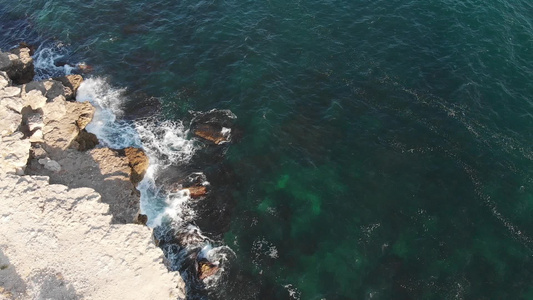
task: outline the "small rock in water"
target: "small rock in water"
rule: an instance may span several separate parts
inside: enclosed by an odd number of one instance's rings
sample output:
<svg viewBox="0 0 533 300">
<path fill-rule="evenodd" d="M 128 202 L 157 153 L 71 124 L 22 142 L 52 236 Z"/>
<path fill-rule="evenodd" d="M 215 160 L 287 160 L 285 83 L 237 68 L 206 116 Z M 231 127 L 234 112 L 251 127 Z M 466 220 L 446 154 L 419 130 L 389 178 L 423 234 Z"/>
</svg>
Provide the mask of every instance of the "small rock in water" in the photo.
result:
<svg viewBox="0 0 533 300">
<path fill-rule="evenodd" d="M 194 130 L 194 134 L 197 136 L 212 142 L 217 145 L 228 141 L 228 135 L 224 132 L 222 131 L 222 127 L 216 125 L 208 124 L 198 124 Z"/>
<path fill-rule="evenodd" d="M 190 196 L 191 198 L 196 199 L 207 195 L 207 190 L 206 186 L 191 186 L 193 187 L 184 188 L 188 190 L 189 190 Z"/>
<path fill-rule="evenodd" d="M 207 259 L 204 258 L 198 261 L 198 277 L 201 281 L 202 280 L 213 275 L 219 270 L 219 266 L 212 263 L 207 260 Z"/>
</svg>

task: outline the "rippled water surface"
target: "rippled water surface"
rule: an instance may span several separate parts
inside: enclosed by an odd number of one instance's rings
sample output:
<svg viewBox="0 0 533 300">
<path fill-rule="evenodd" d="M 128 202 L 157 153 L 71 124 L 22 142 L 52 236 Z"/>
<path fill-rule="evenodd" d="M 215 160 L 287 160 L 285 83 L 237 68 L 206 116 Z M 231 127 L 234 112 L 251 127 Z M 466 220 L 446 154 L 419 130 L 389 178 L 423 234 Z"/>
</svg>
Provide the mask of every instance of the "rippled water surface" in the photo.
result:
<svg viewBox="0 0 533 300">
<path fill-rule="evenodd" d="M 446 1 L 285 1 L 187 1 L 12 1 L 0 0 L 0 47 L 5 50 L 23 41 L 50 48 L 56 64 L 84 62 L 94 68 L 92 76 L 104 77 L 117 89 L 125 88 L 124 118 L 134 119 L 140 107 L 151 106 L 154 98 L 160 101 L 161 122 L 188 119 L 190 110 L 231 109 L 242 136 L 228 147 L 224 157 L 225 178 L 208 178 L 233 206 L 227 212 L 232 219 L 223 235 L 213 237 L 236 253 L 208 297 L 218 299 L 533 299 L 533 4 L 527 0 Z"/>
</svg>

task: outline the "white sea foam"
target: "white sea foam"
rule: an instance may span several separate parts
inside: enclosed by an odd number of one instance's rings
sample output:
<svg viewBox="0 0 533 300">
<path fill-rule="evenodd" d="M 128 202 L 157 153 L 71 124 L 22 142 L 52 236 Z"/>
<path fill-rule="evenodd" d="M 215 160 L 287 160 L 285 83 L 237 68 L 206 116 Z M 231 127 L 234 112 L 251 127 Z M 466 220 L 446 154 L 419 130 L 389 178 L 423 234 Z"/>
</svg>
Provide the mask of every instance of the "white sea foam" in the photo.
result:
<svg viewBox="0 0 533 300">
<path fill-rule="evenodd" d="M 169 166 L 188 162 L 193 155 L 195 150 L 193 141 L 187 139 L 187 131 L 181 122 L 176 122 L 168 121 L 158 122 L 151 120 L 141 120 L 136 123 L 136 131 L 139 135 L 145 151 L 150 159 L 150 165 L 144 178 L 138 188 L 141 192 L 141 210 L 147 215 L 149 220 L 148 225 L 153 227 L 161 225 L 164 218 L 168 217 L 175 222 L 180 223 L 191 221 L 194 216 L 194 211 L 187 206 L 190 199 L 189 191 L 183 191 L 172 193 L 161 192 L 156 186 L 155 182 L 162 170 Z"/>
<path fill-rule="evenodd" d="M 126 89 L 117 89 L 113 88 L 107 83 L 105 79 L 97 77 L 98 78 L 90 78 L 83 81 L 78 90 L 76 99 L 80 102 L 89 101 L 95 108 L 95 113 L 92 122 L 86 128 L 87 131 L 96 135 L 102 144 L 108 147 L 118 149 L 132 146 L 137 147 L 142 147 L 140 136 L 136 131 L 133 123 L 118 119 L 123 113 L 121 108 L 123 104 L 124 100 L 123 94 Z"/>
<path fill-rule="evenodd" d="M 59 43 L 52 44 L 48 43 L 43 43 L 36 51 L 34 55 L 33 55 L 35 71 L 36 71 L 35 80 L 42 80 L 57 76 L 69 75 L 75 67 L 68 64 L 65 64 L 61 66 L 56 66 L 56 62 L 62 58 L 67 54 L 68 50 Z"/>
</svg>

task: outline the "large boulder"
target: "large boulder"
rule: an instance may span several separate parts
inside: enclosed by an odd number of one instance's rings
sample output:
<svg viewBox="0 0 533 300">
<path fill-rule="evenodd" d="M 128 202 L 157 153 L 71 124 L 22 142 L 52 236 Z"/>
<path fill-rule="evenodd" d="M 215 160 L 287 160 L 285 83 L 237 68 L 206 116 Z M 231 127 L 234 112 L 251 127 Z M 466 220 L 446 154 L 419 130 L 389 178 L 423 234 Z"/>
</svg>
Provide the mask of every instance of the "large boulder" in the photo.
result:
<svg viewBox="0 0 533 300">
<path fill-rule="evenodd" d="M 131 182 L 136 186 L 143 178 L 148 168 L 149 164 L 149 158 L 142 149 L 131 147 L 129 147 L 124 149 L 126 157 L 128 158 L 129 164 L 132 170 L 131 175 Z"/>
<path fill-rule="evenodd" d="M 33 81 L 23 85 L 22 93 L 24 94 L 35 90 L 40 91 L 43 96 L 49 101 L 51 101 L 57 97 L 62 95 L 65 96 L 65 88 L 60 81 L 53 80 L 49 80 L 37 81 Z"/>
<path fill-rule="evenodd" d="M 53 79 L 57 81 L 61 82 L 64 87 L 64 93 L 66 100 L 74 100 L 76 96 L 77 91 L 79 87 L 83 81 L 83 77 L 80 75 L 75 74 L 77 75 L 70 75 L 54 78 Z"/>
<path fill-rule="evenodd" d="M 77 102 L 67 102 L 63 96 L 58 96 L 50 102 L 46 103 L 43 108 L 44 122 L 43 134 L 44 134 L 45 149 L 53 159 L 61 155 L 61 152 L 71 147 L 83 128 L 91 121 L 94 114 L 94 108 L 90 103 L 86 102 L 81 103 Z"/>
<path fill-rule="evenodd" d="M 33 62 L 31 55 L 31 50 L 26 47 L 24 48 L 20 48 L 14 49 L 9 53 L 0 53 L 0 71 L 5 71 L 14 84 L 19 85 L 27 83 L 32 81 L 35 73 Z"/>
</svg>

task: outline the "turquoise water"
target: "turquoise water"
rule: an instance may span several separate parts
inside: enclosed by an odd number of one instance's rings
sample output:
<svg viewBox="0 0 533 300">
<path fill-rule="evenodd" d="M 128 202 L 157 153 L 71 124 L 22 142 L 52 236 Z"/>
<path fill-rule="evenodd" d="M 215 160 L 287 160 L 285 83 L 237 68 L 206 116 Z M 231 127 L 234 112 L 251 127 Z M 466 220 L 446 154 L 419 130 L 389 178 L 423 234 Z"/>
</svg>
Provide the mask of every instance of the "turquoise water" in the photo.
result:
<svg viewBox="0 0 533 300">
<path fill-rule="evenodd" d="M 158 98 L 164 118 L 171 120 L 187 119 L 190 110 L 230 109 L 237 117 L 236 124 L 243 136 L 226 151 L 223 162 L 232 172 L 231 180 L 220 180 L 224 194 L 234 203 L 227 231 L 215 237 L 237 254 L 218 285 L 208 292 L 212 299 L 533 299 L 533 17 L 533 4 L 528 1 L 314 1 L 136 1 L 26 1 L 22 3 L 0 0 L 0 47 L 6 49 L 23 41 L 54 46 L 66 62 L 84 61 L 94 68 L 93 76 L 106 76 L 113 86 L 127 88 L 126 112 Z"/>
</svg>

